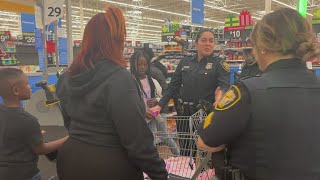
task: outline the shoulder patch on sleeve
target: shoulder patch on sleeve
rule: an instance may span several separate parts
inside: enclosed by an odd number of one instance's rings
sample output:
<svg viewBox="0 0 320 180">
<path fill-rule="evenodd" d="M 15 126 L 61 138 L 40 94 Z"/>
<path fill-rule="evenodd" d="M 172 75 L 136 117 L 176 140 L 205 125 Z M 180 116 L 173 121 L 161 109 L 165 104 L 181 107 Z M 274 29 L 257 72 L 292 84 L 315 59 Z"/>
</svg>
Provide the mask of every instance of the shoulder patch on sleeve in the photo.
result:
<svg viewBox="0 0 320 180">
<path fill-rule="evenodd" d="M 220 63 L 223 68 L 224 69 L 228 72 L 230 72 L 229 64 L 225 61 L 223 60 L 221 61 L 220 62 Z"/>
<path fill-rule="evenodd" d="M 235 86 L 237 85 L 232 85 L 228 91 L 225 94 L 220 101 L 216 104 L 215 109 L 218 110 L 226 110 L 232 107 L 233 106 L 241 99 L 241 95 L 239 87 Z"/>
<path fill-rule="evenodd" d="M 211 112 L 205 119 L 203 126 L 203 129 L 206 129 L 211 123 L 214 113 L 215 112 Z"/>
</svg>

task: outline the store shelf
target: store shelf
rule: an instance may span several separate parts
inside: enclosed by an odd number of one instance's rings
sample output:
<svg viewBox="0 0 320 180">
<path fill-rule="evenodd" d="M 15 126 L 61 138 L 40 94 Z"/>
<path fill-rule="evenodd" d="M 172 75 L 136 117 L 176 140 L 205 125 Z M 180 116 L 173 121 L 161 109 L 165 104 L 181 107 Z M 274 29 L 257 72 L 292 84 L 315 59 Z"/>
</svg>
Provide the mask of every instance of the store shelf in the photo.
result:
<svg viewBox="0 0 320 180">
<path fill-rule="evenodd" d="M 227 62 L 237 62 L 237 63 L 241 62 L 241 63 L 245 61 L 246 60 L 224 60 Z"/>
<path fill-rule="evenodd" d="M 225 50 L 232 50 L 236 51 L 239 50 L 252 49 L 252 47 L 243 47 L 239 48 L 225 48 Z"/>
<path fill-rule="evenodd" d="M 165 50 L 165 52 L 182 52 L 182 50 Z"/>
<path fill-rule="evenodd" d="M 1 51 L 6 53 L 9 54 L 16 54 L 18 52 L 5 51 Z"/>
</svg>

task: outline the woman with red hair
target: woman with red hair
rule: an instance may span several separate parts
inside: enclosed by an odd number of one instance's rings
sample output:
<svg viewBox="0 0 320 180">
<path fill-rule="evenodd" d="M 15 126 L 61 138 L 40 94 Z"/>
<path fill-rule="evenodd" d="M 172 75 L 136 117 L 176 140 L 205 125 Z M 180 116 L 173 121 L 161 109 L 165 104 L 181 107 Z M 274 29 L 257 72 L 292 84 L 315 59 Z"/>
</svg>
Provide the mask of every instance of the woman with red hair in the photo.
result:
<svg viewBox="0 0 320 180">
<path fill-rule="evenodd" d="M 61 107 L 64 118 L 65 125 L 69 132 L 70 137 L 59 152 L 57 160 L 57 169 L 60 180 L 103 180 L 107 179 L 118 180 L 143 180 L 143 171 L 154 180 L 167 180 L 167 174 L 164 161 L 160 158 L 156 148 L 153 144 L 153 136 L 145 122 L 145 108 L 135 80 L 126 69 L 123 54 L 124 44 L 126 32 L 125 23 L 125 19 L 122 12 L 119 8 L 112 6 L 107 6 L 105 13 L 99 13 L 92 17 L 86 26 L 84 33 L 81 50 L 78 56 L 73 62 L 66 72 L 59 79 L 57 85 L 57 94 L 61 103 Z"/>
</svg>

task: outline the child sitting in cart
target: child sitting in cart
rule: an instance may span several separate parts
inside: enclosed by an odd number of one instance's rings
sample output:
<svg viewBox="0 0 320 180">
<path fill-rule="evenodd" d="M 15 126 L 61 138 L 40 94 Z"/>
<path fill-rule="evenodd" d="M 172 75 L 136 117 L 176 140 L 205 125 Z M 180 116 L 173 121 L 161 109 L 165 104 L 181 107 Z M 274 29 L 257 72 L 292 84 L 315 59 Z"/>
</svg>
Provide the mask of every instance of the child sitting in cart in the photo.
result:
<svg viewBox="0 0 320 180">
<path fill-rule="evenodd" d="M 135 52 L 130 59 L 130 71 L 134 76 L 139 86 L 147 109 L 146 116 L 146 120 L 149 127 L 154 134 L 158 130 L 162 133 L 156 133 L 160 135 L 160 140 L 168 145 L 173 155 L 180 155 L 180 151 L 177 145 L 173 139 L 168 133 L 167 128 L 166 114 L 163 114 L 159 112 L 152 112 L 148 109 L 157 105 L 157 98 L 160 98 L 162 89 L 158 82 L 155 79 L 151 78 L 150 71 L 150 66 L 147 54 L 142 52 Z M 156 144 L 156 137 L 155 142 Z"/>
<path fill-rule="evenodd" d="M 37 118 L 33 116 L 20 107 L 20 101 L 30 99 L 31 95 L 31 90 L 29 86 L 27 77 L 20 69 L 8 68 L 0 69 L 0 95 L 4 101 L 0 106 L 0 180 L 16 180 L 20 179 L 27 180 L 41 180 L 40 170 L 37 167 L 38 159 L 38 155 L 44 155 L 53 152 L 63 145 L 63 143 L 67 140 L 68 136 L 64 138 L 48 143 L 44 143 L 42 133 Z"/>
</svg>

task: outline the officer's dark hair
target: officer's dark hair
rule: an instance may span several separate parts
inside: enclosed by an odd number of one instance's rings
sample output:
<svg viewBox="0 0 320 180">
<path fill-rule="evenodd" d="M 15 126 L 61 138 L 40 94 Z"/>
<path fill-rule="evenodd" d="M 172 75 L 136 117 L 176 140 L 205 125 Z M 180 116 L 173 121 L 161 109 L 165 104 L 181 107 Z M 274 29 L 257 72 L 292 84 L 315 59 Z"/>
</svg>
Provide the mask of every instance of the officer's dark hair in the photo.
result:
<svg viewBox="0 0 320 180">
<path fill-rule="evenodd" d="M 148 68 L 146 72 L 146 75 L 148 79 L 149 85 L 150 83 L 151 93 L 151 97 L 154 98 L 155 96 L 156 88 L 151 76 L 150 69 L 150 60 L 148 54 L 144 52 L 136 51 L 130 58 L 130 68 L 131 74 L 133 74 L 138 84 L 140 89 L 145 96 L 147 96 L 146 92 L 144 90 L 139 77 L 138 66 L 139 62 L 139 58 L 141 57 L 145 57 L 146 60 L 148 65 Z"/>
<path fill-rule="evenodd" d="M 251 39 L 253 42 L 253 44 L 257 50 L 263 50 L 268 51 L 274 53 L 279 53 L 283 55 L 292 55 L 303 60 L 307 60 L 318 57 L 320 56 L 320 47 L 312 30 L 311 25 L 307 22 L 306 18 L 302 17 L 297 11 L 289 8 L 284 8 L 265 15 L 256 25 L 251 35 Z"/>
<path fill-rule="evenodd" d="M 0 69 L 0 85 L 1 83 L 0 90 L 0 96 L 3 97 L 7 96 L 7 95 L 10 91 L 11 86 L 19 80 L 20 80 L 20 76 L 21 78 L 23 74 L 24 74 L 22 70 L 14 68 L 2 68 L 4 69 Z"/>
<path fill-rule="evenodd" d="M 148 47 L 144 47 L 144 52 L 148 55 L 149 59 L 155 58 L 154 57 L 154 53 L 152 49 Z"/>
<path fill-rule="evenodd" d="M 214 31 L 213 33 L 212 29 L 206 28 L 204 28 L 200 30 L 197 34 L 195 40 L 195 42 L 199 42 L 198 41 L 203 33 L 208 32 L 212 33 L 214 37 Z"/>
</svg>

